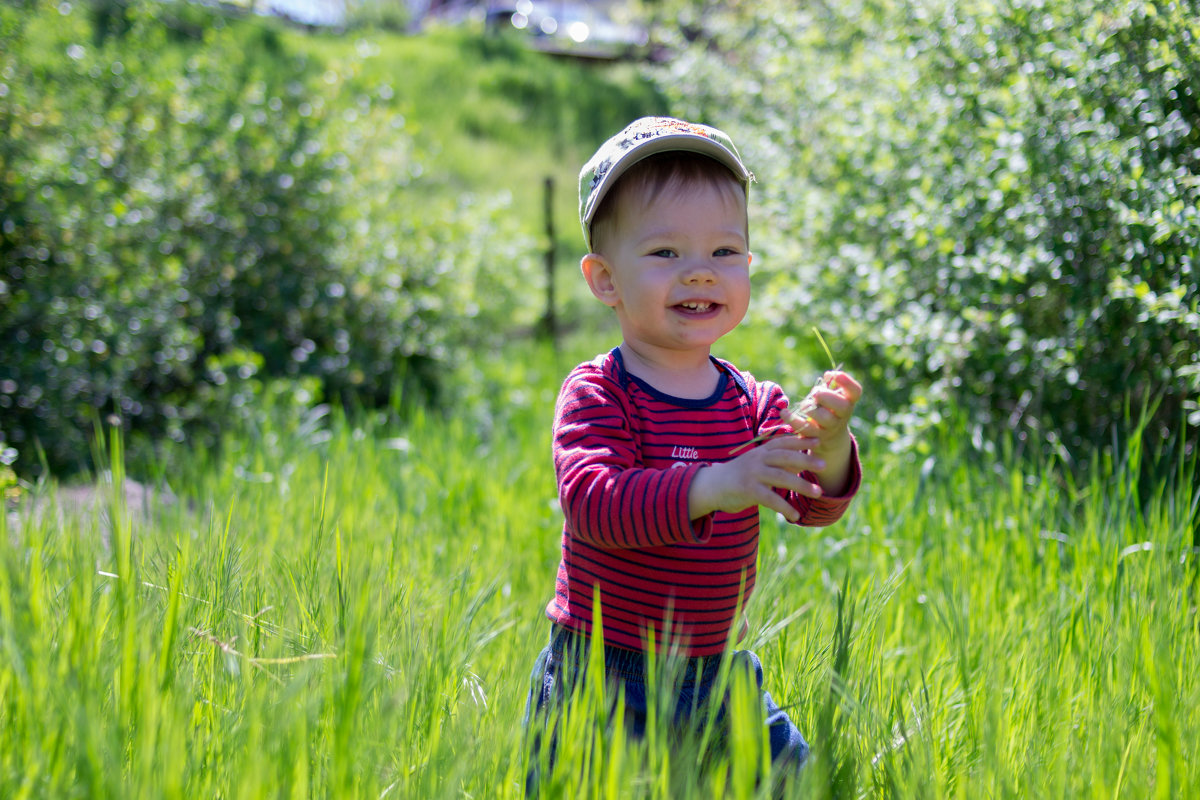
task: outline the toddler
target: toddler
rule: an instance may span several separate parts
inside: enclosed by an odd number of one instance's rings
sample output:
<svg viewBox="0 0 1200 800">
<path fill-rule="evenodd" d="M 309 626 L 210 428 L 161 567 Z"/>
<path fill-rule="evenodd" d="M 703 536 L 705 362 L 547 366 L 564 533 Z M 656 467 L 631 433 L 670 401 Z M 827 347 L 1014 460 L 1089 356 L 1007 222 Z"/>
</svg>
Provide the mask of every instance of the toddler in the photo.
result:
<svg viewBox="0 0 1200 800">
<path fill-rule="evenodd" d="M 564 524 L 554 597 L 545 610 L 551 622 L 550 640 L 535 664 L 526 722 L 539 743 L 552 705 L 564 701 L 587 663 L 595 617 L 602 619 L 603 661 L 608 680 L 623 689 L 624 717 L 633 735 L 644 733 L 647 705 L 646 650 L 681 654 L 682 670 L 672 689 L 675 726 L 697 726 L 733 631 L 736 619 L 755 588 L 760 506 L 779 513 L 792 523 L 815 527 L 838 521 L 859 487 L 862 472 L 848 424 L 862 389 L 846 372 L 830 371 L 808 399 L 806 414 L 784 417 L 790 402 L 778 384 L 760 381 L 711 354 L 712 346 L 745 318 L 751 294 L 747 193 L 753 179 L 729 137 L 715 128 L 657 116 L 638 120 L 606 142 L 583 168 L 580 181 L 580 218 L 589 252 L 581 261 L 582 274 L 594 296 L 614 310 L 622 334 L 619 346 L 575 368 L 566 378 L 557 402 L 553 433 L 553 454 Z M 805 762 L 809 747 L 794 723 L 762 687 L 762 665 L 752 652 L 733 651 L 732 662 L 748 670 L 761 692 L 775 771 L 788 774 Z M 537 791 L 537 752 L 526 788 Z M 764 434 L 774 434 L 749 449 L 743 446 Z"/>
</svg>

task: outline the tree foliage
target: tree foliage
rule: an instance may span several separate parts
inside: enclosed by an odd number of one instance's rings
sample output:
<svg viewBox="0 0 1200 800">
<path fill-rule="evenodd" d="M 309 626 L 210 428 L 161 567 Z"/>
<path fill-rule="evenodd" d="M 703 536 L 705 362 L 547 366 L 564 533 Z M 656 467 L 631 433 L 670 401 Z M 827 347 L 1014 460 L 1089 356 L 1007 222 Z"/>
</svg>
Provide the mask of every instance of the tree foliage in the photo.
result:
<svg viewBox="0 0 1200 800">
<path fill-rule="evenodd" d="M 297 52 L 269 25 L 228 19 L 203 6 L 135 0 L 87 4 L 39 1 L 0 7 L 0 350 L 0 448 L 22 473 L 37 469 L 40 448 L 50 468 L 67 469 L 90 462 L 88 439 L 96 416 L 120 419 L 128 429 L 206 446 L 220 428 L 251 413 L 252 401 L 273 378 L 292 380 L 302 398 L 325 397 L 373 405 L 390 402 L 404 385 L 434 388 L 436 366 L 497 332 L 523 274 L 528 245 L 497 196 L 421 192 L 421 169 L 404 116 L 390 105 L 391 85 L 365 82 L 354 63 L 334 69 Z"/>
<path fill-rule="evenodd" d="M 1191 0 L 1164 3 L 1045 0 L 946 3 L 941 0 L 858 0 L 848 3 L 686 3 L 660 6 L 666 16 L 685 20 L 681 56 L 664 76 L 679 110 L 731 129 L 758 175 L 756 248 L 769 311 L 782 329 L 803 332 L 815 323 L 837 337 L 839 354 L 856 366 L 891 408 L 879 416 L 895 436 L 936 418 L 941 401 L 953 398 L 987 423 L 1037 427 L 1063 453 L 1106 441 L 1129 415 L 1128 402 L 1158 401 L 1156 426 L 1164 432 L 1188 417 L 1192 431 L 1200 424 L 1200 79 L 1200 8 Z"/>
</svg>

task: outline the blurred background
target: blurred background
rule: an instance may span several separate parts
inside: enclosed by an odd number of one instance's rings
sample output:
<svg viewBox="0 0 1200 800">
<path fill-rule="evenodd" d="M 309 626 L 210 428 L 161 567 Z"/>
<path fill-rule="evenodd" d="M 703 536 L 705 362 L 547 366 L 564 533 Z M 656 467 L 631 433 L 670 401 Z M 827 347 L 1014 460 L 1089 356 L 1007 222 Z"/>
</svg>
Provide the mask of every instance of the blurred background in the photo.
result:
<svg viewBox="0 0 1200 800">
<path fill-rule="evenodd" d="M 273 407 L 302 411 L 323 402 L 400 419 L 416 407 L 442 407 L 472 381 L 470 364 L 503 348 L 613 330 L 574 275 L 582 247 L 575 210 L 577 168 L 601 141 L 637 115 L 665 112 L 726 128 L 758 177 L 752 192 L 755 297 L 750 334 L 795 355 L 764 366 L 805 387 L 820 352 L 810 331 L 818 327 L 843 363 L 872 387 L 863 420 L 890 447 L 919 449 L 929 429 L 953 425 L 981 446 L 1000 430 L 1079 467 L 1144 417 L 1154 443 L 1191 451 L 1200 421 L 1200 267 L 1200 50 L 1196 2 L 857 0 L 845 3 L 725 0 L 542 1 L 260 0 L 196 3 L 162 0 L 5 0 L 0 11 L 0 460 L 6 485 L 89 469 L 97 424 L 116 426 L 128 436 L 132 464 L 164 466 Z"/>
</svg>

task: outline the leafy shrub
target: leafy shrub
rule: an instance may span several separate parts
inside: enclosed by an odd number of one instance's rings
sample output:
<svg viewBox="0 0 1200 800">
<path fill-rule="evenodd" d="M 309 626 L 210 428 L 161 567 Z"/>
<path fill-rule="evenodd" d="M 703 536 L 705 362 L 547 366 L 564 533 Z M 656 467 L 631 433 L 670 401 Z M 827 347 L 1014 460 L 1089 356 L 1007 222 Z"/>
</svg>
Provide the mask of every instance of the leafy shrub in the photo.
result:
<svg viewBox="0 0 1200 800">
<path fill-rule="evenodd" d="M 333 70 L 289 49 L 283 37 L 262 23 L 229 21 L 203 7 L 136 0 L 74 8 L 69 2 L 0 7 L 0 259 L 0 414 L 0 450 L 15 451 L 18 473 L 36 469 L 38 443 L 52 469 L 69 469 L 89 462 L 88 436 L 95 416 L 115 416 L 137 431 L 211 445 L 217 429 L 252 411 L 254 398 L 270 378 L 316 378 L 327 397 L 372 405 L 387 403 L 405 386 L 433 391 L 438 364 L 499 333 L 498 320 L 510 321 L 509 301 L 522 280 L 526 242 L 507 217 L 504 197 L 427 197 L 402 116 L 389 106 L 390 86 L 359 87 L 353 62 Z"/>
<path fill-rule="evenodd" d="M 804 331 L 815 322 L 837 337 L 839 353 L 857 367 L 892 409 L 879 415 L 895 436 L 933 419 L 942 400 L 952 397 L 987 423 L 1040 427 L 1061 451 L 1104 442 L 1128 415 L 1127 401 L 1159 400 L 1156 429 L 1200 424 L 1200 263 L 1200 31 L 1196 3 L 1007 0 L 997 3 L 862 0 L 845 4 L 683 4 L 696 44 L 679 43 L 683 53 L 664 77 L 680 110 L 730 127 L 760 177 L 756 195 L 763 288 L 772 315 L 785 330 Z"/>
</svg>

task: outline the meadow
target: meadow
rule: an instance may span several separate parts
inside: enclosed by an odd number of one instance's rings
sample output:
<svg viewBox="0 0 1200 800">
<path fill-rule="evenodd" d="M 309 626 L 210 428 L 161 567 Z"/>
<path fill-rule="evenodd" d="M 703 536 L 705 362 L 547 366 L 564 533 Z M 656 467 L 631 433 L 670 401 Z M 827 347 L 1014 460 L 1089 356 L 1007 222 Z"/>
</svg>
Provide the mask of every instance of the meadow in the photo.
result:
<svg viewBox="0 0 1200 800">
<path fill-rule="evenodd" d="M 34 488 L 0 535 L 0 793 L 4 797 L 371 797 L 519 797 L 524 773 L 521 727 L 530 666 L 549 632 L 542 611 L 552 589 L 560 526 L 549 454 L 549 427 L 557 385 L 570 365 L 604 347 L 592 340 L 554 350 L 526 343 L 463 371 L 458 403 L 444 413 L 414 410 L 402 425 L 323 410 L 229 432 L 219 453 L 195 453 L 165 479 L 176 499 L 131 509 L 114 490 L 105 515 L 64 512 L 50 482 Z M 866 484 L 848 516 L 828 529 L 798 529 L 764 518 L 759 586 L 749 608 L 749 646 L 763 658 L 769 689 L 811 740 L 814 756 L 795 797 L 1187 797 L 1200 790 L 1198 644 L 1192 464 L 1158 464 L 1161 484 L 1138 487 L 1158 449 L 1134 435 L 1125 451 L 1099 456 L 1087 480 L 1074 481 L 1061 464 L 1019 457 L 1015 440 L 989 442 L 946 424 L 937 437 L 898 453 L 860 429 Z M 604 725 L 604 708 L 588 694 L 543 794 L 552 797 L 755 797 L 762 731 L 751 712 L 738 716 L 730 750 L 702 773 L 658 737 L 634 743 Z M 722 351 L 755 372 L 771 370 L 761 331 L 747 331 Z M 96 457 L 124 480 L 119 436 Z"/>
<path fill-rule="evenodd" d="M 817 323 L 867 386 L 857 427 L 866 481 L 849 514 L 828 529 L 793 528 L 766 514 L 746 640 L 765 665 L 766 687 L 811 741 L 814 758 L 787 797 L 1200 797 L 1197 577 L 1195 202 L 1193 19 L 1178 4 L 1004 3 L 927 17 L 925 4 L 726 4 L 663 71 L 550 62 L 510 41 L 444 29 L 411 36 L 305 34 L 180 3 L 165 25 L 153 0 L 87 7 L 46 1 L 0 9 L 1 170 L 0 409 L 0 798 L 520 798 L 528 760 L 521 725 L 533 660 L 545 643 L 561 527 L 548 441 L 555 395 L 568 369 L 617 342 L 611 323 L 577 279 L 576 167 L 619 123 L 663 111 L 721 121 L 755 157 L 755 321 L 722 341 L 716 353 L 801 393 L 828 362 L 807 335 Z M 734 681 L 730 747 L 720 752 L 705 735 L 672 747 L 659 730 L 630 742 L 594 684 L 582 688 L 542 797 L 762 798 L 763 727 Z M 559 348 L 531 339 L 548 293 L 541 262 L 548 243 L 557 251 Z M 82 461 L 103 487 L 98 507 L 83 509 L 61 479 Z M 1063 436 L 1054 419 L 1105 431 L 1124 398 L 1126 412 L 1109 442 Z M 1152 424 L 1127 397 L 1165 395 Z M 542 211 L 546 178 L 555 181 L 549 236 Z M 154 492 L 149 502 L 129 502 L 133 480 Z M 350 406 L 312 404 L 318 389 Z"/>
</svg>

